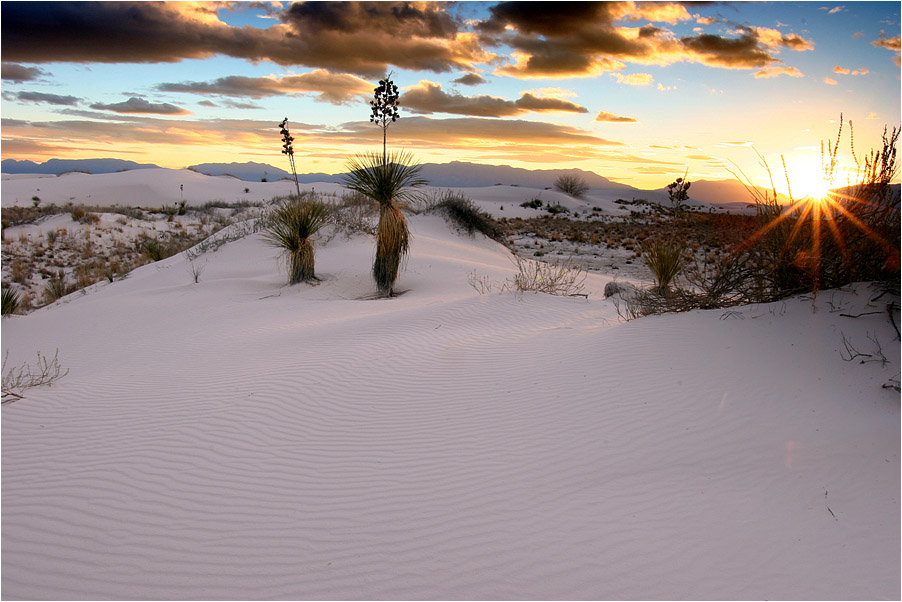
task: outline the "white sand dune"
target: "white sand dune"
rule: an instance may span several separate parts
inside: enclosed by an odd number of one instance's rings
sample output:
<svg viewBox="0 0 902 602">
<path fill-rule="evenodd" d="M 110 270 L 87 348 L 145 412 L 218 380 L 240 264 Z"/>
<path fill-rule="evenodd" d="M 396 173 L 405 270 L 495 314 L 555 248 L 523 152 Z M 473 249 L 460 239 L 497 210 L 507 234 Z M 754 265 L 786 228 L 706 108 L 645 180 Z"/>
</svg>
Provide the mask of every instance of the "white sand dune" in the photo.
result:
<svg viewBox="0 0 902 602">
<path fill-rule="evenodd" d="M 68 374 L 50 387 L 35 388 L 2 409 L 2 597 L 13 599 L 891 599 L 900 598 L 900 406 L 898 393 L 882 386 L 899 374 L 899 342 L 888 318 L 865 305 L 876 293 L 866 285 L 773 304 L 620 321 L 613 301 L 601 299 L 607 276 L 589 274 L 588 299 L 512 293 L 480 295 L 467 283 L 471 272 L 500 282 L 515 272 L 508 250 L 489 240 L 458 235 L 436 216 L 415 216 L 411 255 L 397 283 L 399 298 L 372 300 L 372 239 L 338 237 L 317 249 L 318 285 L 285 286 L 274 251 L 254 235 L 199 257 L 205 269 L 195 284 L 184 253 L 138 269 L 125 280 L 99 284 L 31 314 L 3 319 L 1 347 L 15 366 L 56 350 Z M 843 339 L 869 354 L 878 340 L 888 363 L 844 361 Z"/>
</svg>

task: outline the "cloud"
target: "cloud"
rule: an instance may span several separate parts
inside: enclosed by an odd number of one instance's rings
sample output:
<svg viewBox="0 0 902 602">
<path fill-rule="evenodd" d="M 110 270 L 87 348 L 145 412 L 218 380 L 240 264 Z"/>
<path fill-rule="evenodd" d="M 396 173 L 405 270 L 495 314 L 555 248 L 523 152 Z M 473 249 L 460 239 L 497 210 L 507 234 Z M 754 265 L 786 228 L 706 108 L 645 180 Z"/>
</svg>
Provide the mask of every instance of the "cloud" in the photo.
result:
<svg viewBox="0 0 902 602">
<path fill-rule="evenodd" d="M 3 62 L 0 68 L 0 77 L 2 80 L 9 81 L 16 83 L 21 83 L 27 81 L 31 81 L 48 74 L 44 71 L 36 67 L 27 67 L 19 64 Z"/>
<path fill-rule="evenodd" d="M 847 75 L 850 73 L 850 69 L 842 67 L 838 65 L 833 68 L 833 72 L 839 74 Z"/>
<path fill-rule="evenodd" d="M 625 75 L 618 73 L 612 73 L 611 76 L 617 79 L 620 84 L 636 86 L 646 86 L 651 85 L 654 81 L 653 76 L 647 73 L 640 73 Z"/>
<path fill-rule="evenodd" d="M 833 79 L 829 77 L 825 77 L 824 79 L 824 83 L 830 85 L 836 85 L 838 84 L 837 80 Z"/>
<path fill-rule="evenodd" d="M 795 67 L 772 67 L 756 72 L 754 76 L 757 79 L 778 77 L 782 75 L 786 75 L 792 77 L 804 77 L 804 74 L 800 70 Z"/>
<path fill-rule="evenodd" d="M 829 7 L 820 7 L 819 10 L 827 11 L 829 15 L 830 14 L 836 14 L 840 12 L 845 12 L 846 10 L 845 5 L 840 5 L 831 8 Z"/>
<path fill-rule="evenodd" d="M 61 62 L 147 63 L 168 62 L 222 55 L 254 61 L 269 60 L 281 65 L 301 65 L 374 77 L 383 75 L 390 64 L 402 68 L 440 72 L 471 68 L 475 62 L 486 62 L 494 57 L 480 48 L 475 35 L 459 31 L 457 22 L 438 4 L 399 2 L 329 2 L 295 3 L 275 15 L 281 22 L 266 29 L 231 26 L 219 20 L 214 4 L 183 2 L 72 3 L 68 2 L 34 3 L 4 3 L 0 42 L 5 60 L 30 63 Z"/>
<path fill-rule="evenodd" d="M 657 85 L 657 89 L 661 91 L 668 91 L 673 90 L 679 88 L 675 85 L 669 86 L 664 86 L 663 84 L 659 83 Z"/>
<path fill-rule="evenodd" d="M 885 32 L 881 31 L 879 38 L 871 42 L 872 46 L 885 48 L 896 52 L 894 59 L 895 64 L 898 66 L 902 65 L 902 61 L 900 61 L 900 49 L 902 49 L 902 36 L 896 36 L 892 38 L 887 38 Z"/>
<path fill-rule="evenodd" d="M 513 101 L 488 95 L 468 96 L 443 91 L 441 85 L 424 80 L 418 84 L 405 90 L 400 99 L 400 105 L 416 113 L 426 114 L 439 112 L 484 117 L 500 117 L 520 115 L 529 112 L 543 112 L 556 111 L 576 113 L 588 113 L 586 108 L 566 100 L 552 97 L 540 97 L 528 92 L 523 93 L 520 99 Z"/>
<path fill-rule="evenodd" d="M 670 23 L 691 19 L 683 5 L 674 3 L 653 3 L 641 4 L 629 2 L 581 3 L 557 3 L 554 10 L 540 10 L 535 3 L 503 2 L 489 8 L 491 17 L 475 25 L 486 47 L 509 46 L 514 62 L 497 68 L 499 74 L 517 77 L 586 77 L 623 69 L 627 62 L 654 65 L 666 65 L 680 61 L 698 62 L 710 66 L 729 68 L 761 68 L 780 61 L 774 56 L 784 48 L 799 51 L 813 49 L 812 43 L 795 34 L 785 35 L 773 29 L 738 26 L 738 38 L 704 33 L 679 39 L 667 30 L 650 23 L 641 27 L 625 27 L 622 23 L 644 19 Z"/>
<path fill-rule="evenodd" d="M 638 123 L 638 121 L 634 118 L 622 116 L 618 116 L 608 112 L 602 111 L 597 115 L 595 120 L 600 122 L 621 123 Z"/>
<path fill-rule="evenodd" d="M 480 74 L 476 73 L 468 73 L 454 80 L 453 79 L 453 83 L 472 86 L 473 85 L 478 85 L 488 83 Z"/>
<path fill-rule="evenodd" d="M 26 102 L 67 106 L 75 106 L 82 100 L 74 96 L 65 96 L 53 94 L 37 92 L 20 92 L 16 93 L 4 94 L 4 98 L 8 100 L 17 100 Z"/>
<path fill-rule="evenodd" d="M 262 77 L 228 76 L 209 82 L 194 82 L 166 83 L 158 85 L 157 89 L 167 92 L 177 92 L 210 95 L 257 98 L 300 93 L 313 93 L 318 95 L 315 100 L 339 104 L 349 103 L 356 96 L 370 94 L 375 85 L 365 80 L 348 74 L 332 74 L 325 70 L 321 69 L 309 73 L 279 77 Z"/>
<path fill-rule="evenodd" d="M 108 104 L 97 103 L 91 105 L 91 109 L 110 111 L 125 114 L 149 114 L 172 115 L 183 115 L 190 114 L 190 111 L 167 103 L 151 103 L 145 99 L 135 97 L 131 97 L 126 101 L 118 103 Z"/>
</svg>

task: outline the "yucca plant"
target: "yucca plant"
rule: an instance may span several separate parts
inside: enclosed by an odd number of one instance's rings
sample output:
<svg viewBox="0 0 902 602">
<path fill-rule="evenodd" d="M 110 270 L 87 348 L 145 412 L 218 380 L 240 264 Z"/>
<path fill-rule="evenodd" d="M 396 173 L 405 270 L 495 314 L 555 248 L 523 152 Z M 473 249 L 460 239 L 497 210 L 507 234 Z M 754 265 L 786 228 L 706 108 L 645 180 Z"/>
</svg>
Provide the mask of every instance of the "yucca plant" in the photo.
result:
<svg viewBox="0 0 902 602">
<path fill-rule="evenodd" d="M 659 240 L 645 245 L 642 256 L 646 264 L 652 272 L 656 282 L 656 289 L 661 292 L 666 292 L 670 284 L 683 267 L 683 258 L 685 247 L 680 242 Z"/>
<path fill-rule="evenodd" d="M 288 271 L 289 285 L 316 280 L 314 269 L 314 249 L 311 237 L 329 221 L 330 215 L 329 207 L 311 194 L 290 197 L 273 208 L 267 217 L 262 236 L 267 243 L 274 247 L 282 249 Z"/>
<path fill-rule="evenodd" d="M 5 286 L 2 291 L 2 316 L 7 316 L 15 313 L 18 309 L 21 303 L 21 293 L 17 288 L 10 286 Z"/>
<path fill-rule="evenodd" d="M 409 249 L 410 235 L 406 219 L 401 211 L 400 204 L 410 198 L 411 188 L 426 185 L 426 181 L 419 176 L 421 166 L 414 163 L 410 153 L 400 152 L 385 156 L 375 153 L 358 155 L 348 161 L 346 167 L 348 171 L 342 184 L 378 203 L 380 211 L 377 229 L 377 246 L 373 269 L 373 275 L 380 293 L 387 296 L 392 295 L 392 287 L 398 275 L 401 261 Z"/>
</svg>

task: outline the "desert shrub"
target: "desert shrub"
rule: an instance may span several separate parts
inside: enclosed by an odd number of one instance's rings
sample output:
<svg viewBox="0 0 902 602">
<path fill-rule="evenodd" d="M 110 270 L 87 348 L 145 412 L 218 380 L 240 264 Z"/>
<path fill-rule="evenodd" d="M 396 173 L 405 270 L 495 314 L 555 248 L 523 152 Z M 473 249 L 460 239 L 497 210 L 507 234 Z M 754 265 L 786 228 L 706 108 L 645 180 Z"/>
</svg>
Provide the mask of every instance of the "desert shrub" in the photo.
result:
<svg viewBox="0 0 902 602">
<path fill-rule="evenodd" d="M 479 232 L 490 238 L 499 242 L 504 242 L 504 232 L 497 222 L 488 214 L 478 209 L 472 201 L 459 193 L 448 190 L 437 204 L 433 204 L 433 210 L 441 213 L 447 219 L 458 227 L 467 231 L 468 235 L 473 236 L 475 232 Z"/>
<path fill-rule="evenodd" d="M 518 271 L 511 280 L 514 290 L 522 292 L 532 291 L 562 296 L 570 296 L 581 295 L 587 274 L 584 270 L 573 265 L 569 259 L 558 264 L 554 264 L 537 261 L 526 260 L 518 256 L 514 256 L 514 261 Z"/>
<path fill-rule="evenodd" d="M 662 291 L 666 291 L 673 280 L 682 269 L 685 249 L 685 245 L 673 240 L 658 239 L 654 241 L 646 242 L 643 246 L 642 257 L 654 276 L 657 288 Z"/>
<path fill-rule="evenodd" d="M 12 286 L 4 286 L 2 292 L 2 316 L 8 316 L 14 314 L 19 309 L 22 300 L 21 293 L 18 289 Z"/>
<path fill-rule="evenodd" d="M 344 232 L 348 237 L 359 233 L 375 237 L 376 231 L 376 221 L 378 204 L 360 193 L 353 192 L 344 194 L 339 201 L 333 205 L 332 221 L 338 231 Z"/>
<path fill-rule="evenodd" d="M 562 174 L 554 181 L 554 186 L 557 190 L 578 198 L 583 196 L 590 188 L 584 179 L 577 175 L 573 174 Z"/>
<path fill-rule="evenodd" d="M 63 272 L 59 272 L 56 276 L 51 277 L 45 284 L 43 291 L 45 300 L 49 304 L 65 296 L 74 290 L 67 282 Z"/>
<path fill-rule="evenodd" d="M 289 285 L 315 280 L 314 265 L 314 250 L 311 237 L 326 224 L 330 216 L 330 209 L 312 193 L 306 193 L 299 196 L 290 197 L 274 207 L 266 217 L 262 233 L 263 239 L 272 246 L 281 249 L 288 268 Z"/>
<path fill-rule="evenodd" d="M 68 369 L 63 372 L 58 359 L 58 349 L 51 360 L 37 352 L 37 363 L 33 368 L 28 362 L 17 368 L 12 367 L 7 370 L 8 352 L 4 355 L 2 366 L 2 402 L 4 404 L 24 398 L 23 391 L 29 388 L 45 385 L 49 386 L 69 373 Z"/>
<path fill-rule="evenodd" d="M 173 250 L 169 248 L 170 247 L 157 239 L 144 236 L 143 240 L 139 239 L 140 243 L 140 250 L 146 257 L 152 261 L 159 261 L 168 257 L 174 254 Z"/>
<path fill-rule="evenodd" d="M 565 213 L 569 213 L 569 210 L 564 207 L 558 203 L 550 204 L 545 207 L 546 211 L 553 215 L 557 215 Z"/>
<path fill-rule="evenodd" d="M 542 207 L 543 203 L 541 199 L 534 199 L 530 201 L 526 201 L 520 204 L 520 207 L 537 209 Z"/>
</svg>

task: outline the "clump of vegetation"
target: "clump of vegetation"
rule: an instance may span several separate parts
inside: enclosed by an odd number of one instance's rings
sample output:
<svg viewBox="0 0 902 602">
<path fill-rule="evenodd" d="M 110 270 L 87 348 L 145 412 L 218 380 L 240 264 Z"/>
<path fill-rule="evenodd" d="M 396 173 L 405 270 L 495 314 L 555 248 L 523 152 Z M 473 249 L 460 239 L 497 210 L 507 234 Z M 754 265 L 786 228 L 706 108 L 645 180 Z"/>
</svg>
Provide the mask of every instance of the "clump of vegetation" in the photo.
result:
<svg viewBox="0 0 902 602">
<path fill-rule="evenodd" d="M 570 195 L 577 198 L 581 198 L 590 188 L 583 178 L 574 174 L 561 174 L 554 182 L 554 187 L 559 191 Z"/>
<path fill-rule="evenodd" d="M 21 293 L 18 289 L 12 286 L 4 286 L 2 292 L 2 316 L 6 317 L 17 312 L 20 306 L 22 300 Z"/>
<path fill-rule="evenodd" d="M 549 213 L 553 215 L 557 215 L 567 213 L 570 211 L 558 203 L 554 204 L 550 204 L 546 206 L 545 210 Z"/>
<path fill-rule="evenodd" d="M 467 231 L 468 235 L 473 236 L 475 232 L 479 232 L 492 239 L 503 243 L 505 239 L 505 233 L 496 221 L 487 213 L 479 210 L 472 201 L 459 193 L 448 190 L 439 201 L 433 205 L 433 210 L 441 212 L 447 219 L 459 227 Z"/>
<path fill-rule="evenodd" d="M 534 199 L 530 201 L 526 201 L 520 204 L 521 207 L 528 208 L 538 209 L 542 207 L 543 203 L 541 199 Z"/>
<path fill-rule="evenodd" d="M 685 245 L 673 240 L 655 240 L 644 245 L 642 257 L 654 276 L 657 290 L 665 294 L 669 288 L 670 284 L 682 269 L 684 256 Z"/>
<path fill-rule="evenodd" d="M 271 246 L 282 249 L 287 266 L 289 285 L 316 280 L 314 266 L 315 261 L 313 244 L 311 237 L 328 222 L 331 210 L 312 193 L 286 199 L 273 208 L 267 217 L 262 232 L 263 239 Z"/>
<path fill-rule="evenodd" d="M 53 302 L 67 295 L 74 290 L 67 282 L 65 275 L 61 270 L 58 274 L 52 277 L 45 283 L 44 290 L 44 296 L 48 304 Z"/>
</svg>

